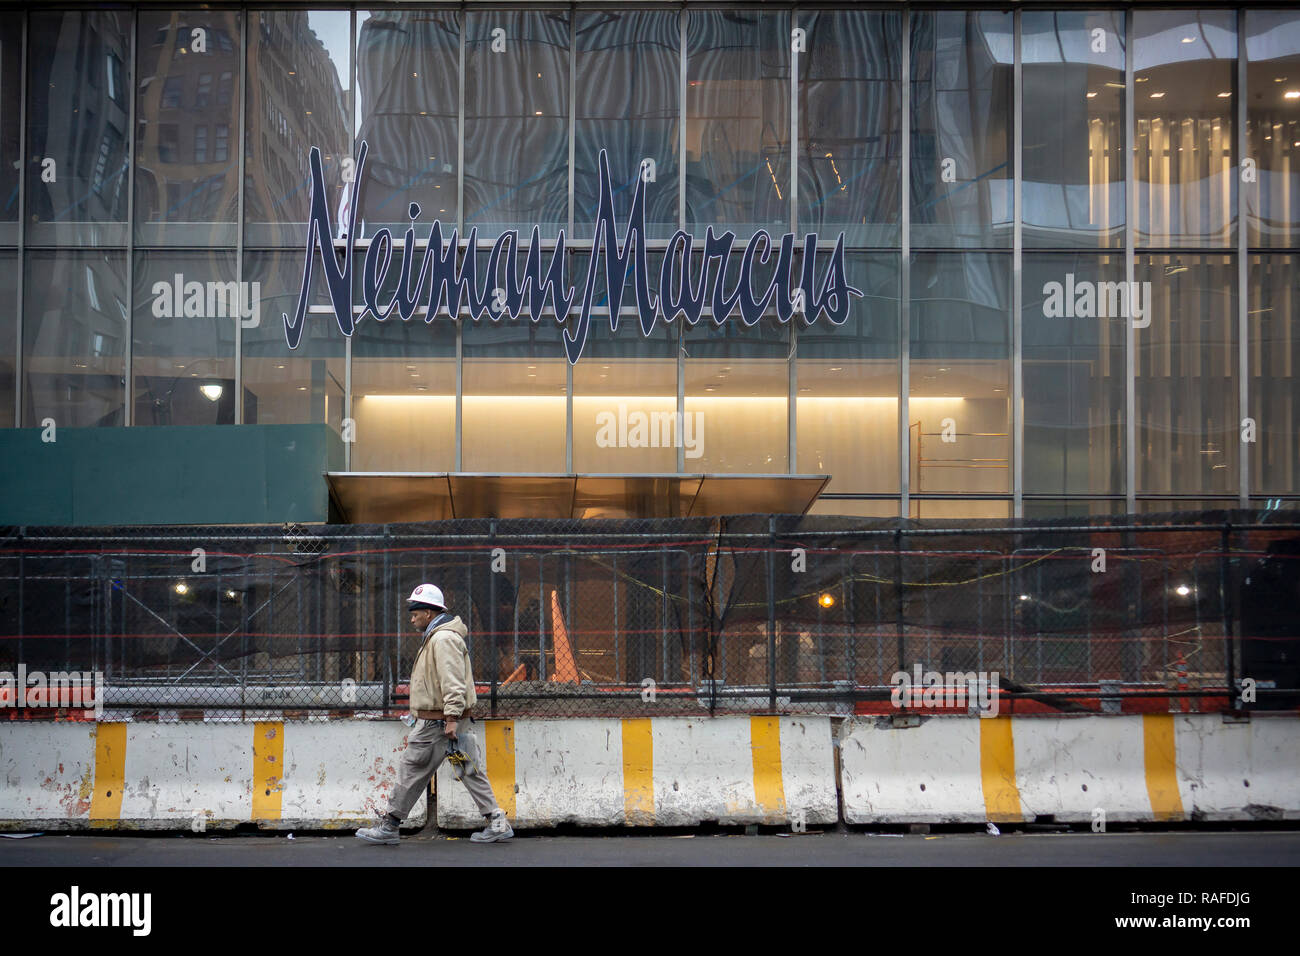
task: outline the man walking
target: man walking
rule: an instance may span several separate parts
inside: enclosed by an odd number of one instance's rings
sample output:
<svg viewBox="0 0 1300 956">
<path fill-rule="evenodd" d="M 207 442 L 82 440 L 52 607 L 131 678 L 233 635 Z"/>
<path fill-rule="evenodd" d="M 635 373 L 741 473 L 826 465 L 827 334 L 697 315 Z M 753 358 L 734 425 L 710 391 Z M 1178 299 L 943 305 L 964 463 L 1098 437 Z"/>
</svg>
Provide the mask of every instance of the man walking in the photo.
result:
<svg viewBox="0 0 1300 956">
<path fill-rule="evenodd" d="M 464 759 L 458 777 L 490 825 L 470 837 L 474 843 L 491 843 L 509 839 L 514 835 L 504 811 L 498 807 L 480 760 L 478 745 L 469 727 L 476 698 L 472 670 L 465 640 L 467 629 L 460 617 L 449 614 L 440 588 L 425 582 L 414 589 L 407 602 L 412 626 L 423 633 L 425 639 L 413 667 L 409 691 L 411 712 L 417 720 L 401 759 L 398 784 L 390 798 L 388 810 L 374 826 L 358 830 L 356 836 L 367 843 L 395 845 L 399 844 L 399 825 L 428 786 L 439 765 L 448 757 L 452 741 Z"/>
</svg>

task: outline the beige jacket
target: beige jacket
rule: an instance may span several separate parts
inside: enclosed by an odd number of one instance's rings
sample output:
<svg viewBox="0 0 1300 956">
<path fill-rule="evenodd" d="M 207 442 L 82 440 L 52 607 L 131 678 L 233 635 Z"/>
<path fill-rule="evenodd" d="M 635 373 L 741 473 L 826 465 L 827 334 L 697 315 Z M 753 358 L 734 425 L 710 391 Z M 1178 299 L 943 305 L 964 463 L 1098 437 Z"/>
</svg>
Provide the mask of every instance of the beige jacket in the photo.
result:
<svg viewBox="0 0 1300 956">
<path fill-rule="evenodd" d="M 440 625 L 430 634 L 426 631 L 426 639 L 415 661 L 409 687 L 409 705 L 411 710 L 441 710 L 449 717 L 460 715 L 477 703 L 470 660 L 465 640 L 467 629 L 460 617 L 456 616 Z"/>
</svg>

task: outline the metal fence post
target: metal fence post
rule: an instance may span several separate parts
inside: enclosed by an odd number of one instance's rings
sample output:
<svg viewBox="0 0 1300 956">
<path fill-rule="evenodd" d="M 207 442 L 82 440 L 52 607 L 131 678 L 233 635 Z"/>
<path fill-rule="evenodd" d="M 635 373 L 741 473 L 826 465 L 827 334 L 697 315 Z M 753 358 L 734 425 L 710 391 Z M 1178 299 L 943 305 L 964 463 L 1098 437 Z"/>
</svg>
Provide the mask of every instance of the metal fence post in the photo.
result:
<svg viewBox="0 0 1300 956">
<path fill-rule="evenodd" d="M 496 718 L 498 710 L 499 654 L 497 627 L 497 613 L 496 580 L 498 572 L 490 564 L 489 583 L 489 628 L 490 640 L 489 644 L 490 702 L 490 716 Z M 496 518 L 490 519 L 489 539 L 489 556 L 495 547 L 496 529 Z"/>
<path fill-rule="evenodd" d="M 775 543 L 775 517 L 769 517 L 769 545 L 766 556 L 767 586 L 767 624 L 769 703 L 769 710 L 774 714 L 777 709 L 776 662 L 775 605 L 774 557 Z"/>
<path fill-rule="evenodd" d="M 24 550 L 19 552 L 18 559 L 17 606 L 18 617 L 17 636 L 17 652 L 16 663 L 24 660 L 24 637 L 26 613 L 25 601 L 26 565 Z M 20 528 L 16 539 L 21 543 L 25 532 L 25 528 Z"/>
<path fill-rule="evenodd" d="M 537 556 L 538 579 L 538 671 L 535 679 L 542 681 L 547 680 L 546 655 L 546 617 L 548 606 L 545 593 L 546 589 L 544 575 L 545 552 L 539 552 Z"/>
<path fill-rule="evenodd" d="M 853 568 L 854 556 L 849 554 L 842 557 L 847 567 L 847 572 L 842 572 L 842 580 L 844 584 L 844 610 L 847 632 L 848 665 L 846 677 L 849 682 L 850 702 L 852 701 L 852 694 L 857 685 L 857 661 L 856 644 L 857 636 L 855 622 L 854 595 L 855 590 Z"/>
<path fill-rule="evenodd" d="M 903 590 L 903 565 L 902 558 L 903 536 L 903 529 L 899 528 L 895 533 L 895 586 L 896 608 L 897 662 L 898 671 L 906 671 L 904 625 Z"/>
<path fill-rule="evenodd" d="M 1229 710 L 1238 710 L 1235 693 L 1235 661 L 1234 620 L 1229 589 L 1230 575 L 1229 571 L 1231 532 L 1231 519 L 1225 520 L 1221 534 L 1220 577 L 1220 598 L 1224 632 L 1225 660 L 1225 668 Z"/>
<path fill-rule="evenodd" d="M 383 635 L 381 643 L 383 660 L 382 687 L 382 697 L 385 714 L 393 702 L 394 685 L 393 674 L 395 656 L 394 631 L 391 618 L 394 600 L 400 597 L 400 588 L 395 589 L 391 569 L 391 556 L 392 546 L 387 523 L 382 528 L 383 558 L 383 582 L 380 597 L 383 602 Z"/>
<path fill-rule="evenodd" d="M 668 640 L 668 621 L 670 610 L 669 590 L 670 586 L 668 569 L 667 548 L 661 545 L 660 550 L 660 563 L 661 603 L 660 616 L 660 646 L 656 670 L 661 681 L 667 682 L 669 663 Z"/>
</svg>

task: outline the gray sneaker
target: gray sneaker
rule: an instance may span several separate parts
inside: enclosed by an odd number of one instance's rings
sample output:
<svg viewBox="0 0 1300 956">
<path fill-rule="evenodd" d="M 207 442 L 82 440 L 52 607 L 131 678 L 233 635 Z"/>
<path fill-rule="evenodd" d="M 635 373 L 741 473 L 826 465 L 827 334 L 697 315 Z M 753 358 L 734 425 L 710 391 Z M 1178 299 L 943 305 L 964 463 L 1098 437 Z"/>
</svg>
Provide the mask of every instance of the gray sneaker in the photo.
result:
<svg viewBox="0 0 1300 956">
<path fill-rule="evenodd" d="M 399 828 L 390 821 L 386 815 L 378 815 L 379 818 L 375 826 L 358 830 L 354 836 L 368 843 L 378 845 L 398 845 L 400 841 Z"/>
<path fill-rule="evenodd" d="M 512 838 L 514 834 L 504 811 L 499 809 L 491 815 L 489 824 L 484 830 L 473 833 L 470 838 L 471 842 L 480 843 L 487 843 L 504 841 Z"/>
</svg>

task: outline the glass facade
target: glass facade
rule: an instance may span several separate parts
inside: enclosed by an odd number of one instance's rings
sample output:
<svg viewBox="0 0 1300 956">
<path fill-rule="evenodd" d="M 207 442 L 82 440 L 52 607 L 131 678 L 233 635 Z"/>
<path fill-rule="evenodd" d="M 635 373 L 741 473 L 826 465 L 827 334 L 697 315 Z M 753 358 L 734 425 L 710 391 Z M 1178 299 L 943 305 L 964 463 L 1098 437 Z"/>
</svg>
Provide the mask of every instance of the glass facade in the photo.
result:
<svg viewBox="0 0 1300 956">
<path fill-rule="evenodd" d="M 1294 377 L 1300 341 L 1300 12 L 1277 7 L 1061 6 L 1009 11 L 942 5 L 777 6 L 365 5 L 320 2 L 318 9 L 67 8 L 35 3 L 8 13 L 0 44 L 0 427 L 325 423 L 341 434 L 353 472 L 830 474 L 816 513 L 956 518 L 1093 514 L 1300 499 L 1300 407 Z M 841 235 L 851 306 L 843 323 L 791 306 L 777 273 L 823 275 Z M 418 301 L 438 271 L 426 241 L 435 218 L 469 276 L 456 307 L 369 313 L 365 303 Z M 341 334 L 311 230 L 323 207 L 340 264 L 353 247 L 352 337 Z M 651 287 L 661 298 L 647 334 L 628 265 L 613 265 L 639 194 Z M 552 263 L 561 288 L 576 287 L 567 315 L 548 306 L 501 318 L 505 291 L 530 272 L 545 280 Z M 302 340 L 290 349 L 282 316 L 295 314 L 308 255 L 316 260 Z M 616 248 L 597 230 L 604 151 Z M 588 338 L 576 364 L 565 353 L 579 331 L 589 271 L 593 281 Z M 661 288 L 660 273 L 704 303 L 697 316 Z M 629 279 L 614 315 L 604 270 Z M 364 275 L 372 246 L 391 267 Z M 478 297 L 496 303 L 475 319 Z"/>
</svg>

